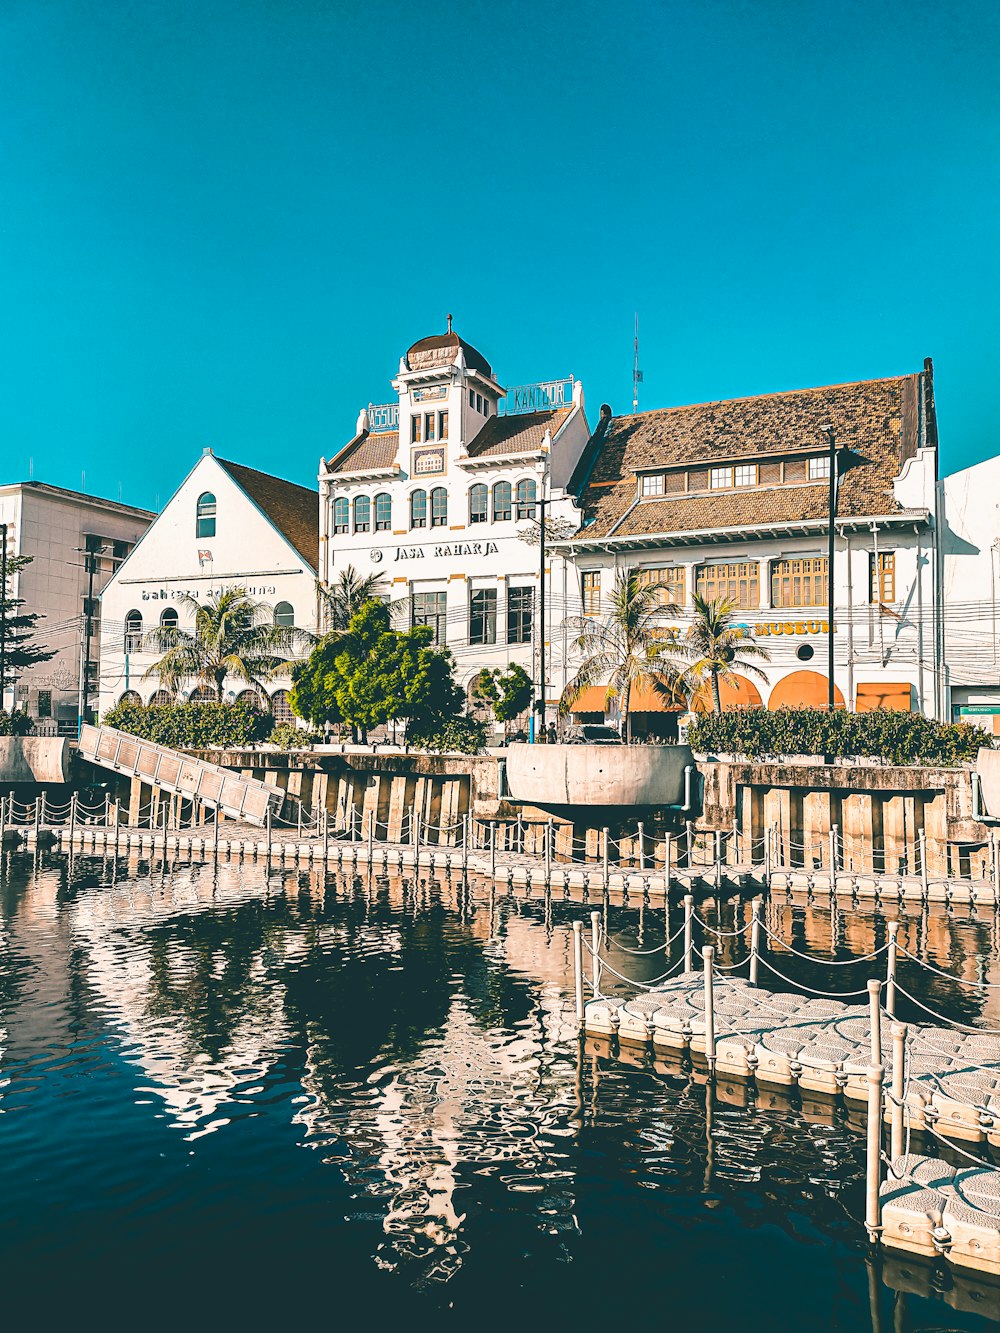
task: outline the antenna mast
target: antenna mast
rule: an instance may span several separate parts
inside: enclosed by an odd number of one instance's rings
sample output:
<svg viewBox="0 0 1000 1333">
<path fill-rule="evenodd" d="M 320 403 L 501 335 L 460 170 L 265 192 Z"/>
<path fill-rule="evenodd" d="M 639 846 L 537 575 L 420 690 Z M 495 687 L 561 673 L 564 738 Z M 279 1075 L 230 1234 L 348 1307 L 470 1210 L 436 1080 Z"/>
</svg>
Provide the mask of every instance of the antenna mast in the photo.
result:
<svg viewBox="0 0 1000 1333">
<path fill-rule="evenodd" d="M 638 410 L 638 386 L 643 380 L 642 372 L 639 367 L 639 354 L 638 349 L 639 345 L 638 334 L 638 315 L 636 311 L 635 318 L 634 348 L 633 389 L 633 414 L 636 414 Z"/>
</svg>

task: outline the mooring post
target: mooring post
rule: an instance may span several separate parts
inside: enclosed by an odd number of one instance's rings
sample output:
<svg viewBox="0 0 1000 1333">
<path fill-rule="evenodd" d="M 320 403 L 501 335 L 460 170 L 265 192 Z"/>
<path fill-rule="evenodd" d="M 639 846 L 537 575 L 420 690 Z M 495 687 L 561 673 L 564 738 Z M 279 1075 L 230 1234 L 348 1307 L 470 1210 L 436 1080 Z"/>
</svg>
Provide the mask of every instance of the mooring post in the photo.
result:
<svg viewBox="0 0 1000 1333">
<path fill-rule="evenodd" d="M 693 896 L 689 893 L 684 895 L 684 955 L 685 959 L 684 970 L 688 973 L 692 972 L 693 943 L 692 937 L 693 917 Z"/>
<path fill-rule="evenodd" d="M 920 865 L 921 895 L 924 902 L 928 902 L 929 892 L 927 857 L 927 844 L 926 833 L 924 829 L 919 829 L 918 837 Z"/>
<path fill-rule="evenodd" d="M 109 822 L 110 802 L 110 792 L 106 791 L 104 801 L 104 814 L 103 818 L 104 826 L 107 827 Z"/>
<path fill-rule="evenodd" d="M 34 804 L 34 821 L 35 843 L 36 848 L 38 847 L 40 827 L 41 803 L 40 805 L 41 797 L 36 797 Z"/>
<path fill-rule="evenodd" d="M 170 801 L 163 804 L 163 835 L 162 858 L 164 867 L 166 866 L 167 858 L 168 835 L 170 806 Z"/>
<path fill-rule="evenodd" d="M 671 865 L 672 843 L 672 834 L 668 832 L 664 834 L 664 851 L 665 855 L 664 866 L 664 886 L 665 912 L 669 914 L 669 895 L 671 887 Z"/>
<path fill-rule="evenodd" d="M 297 837 L 300 841 L 302 836 L 303 820 L 302 815 L 303 803 L 301 797 L 299 797 L 297 807 Z M 353 838 L 353 818 L 352 820 L 352 840 Z M 353 806 L 352 808 L 352 816 L 353 814 Z"/>
<path fill-rule="evenodd" d="M 603 827 L 603 850 L 602 865 L 603 885 L 606 892 L 609 884 L 609 828 Z"/>
<path fill-rule="evenodd" d="M 114 806 L 114 827 L 115 831 L 114 850 L 115 857 L 117 858 L 119 853 L 120 829 L 120 809 L 117 797 Z"/>
<path fill-rule="evenodd" d="M 992 858 L 992 882 L 995 906 L 1000 907 L 1000 835 L 997 830 L 991 830 Z"/>
<path fill-rule="evenodd" d="M 329 859 L 329 812 L 324 806 L 323 815 L 323 846 L 324 872 L 328 871 Z"/>
<path fill-rule="evenodd" d="M 414 866 L 416 869 L 419 865 L 421 834 L 421 816 L 419 811 L 414 808 L 413 815 L 414 849 Z"/>
<path fill-rule="evenodd" d="M 546 887 L 549 887 L 551 882 L 551 867 L 553 832 L 553 820 L 549 816 L 544 831 L 544 871 Z"/>
<path fill-rule="evenodd" d="M 884 1067 L 880 1063 L 869 1068 L 868 1073 L 867 1138 L 866 1167 L 866 1209 L 865 1224 L 870 1242 L 876 1243 L 880 1230 L 880 1200 L 882 1121 L 882 1088 L 884 1073 Z"/>
<path fill-rule="evenodd" d="M 897 938 L 900 923 L 894 921 L 888 923 L 887 928 L 888 943 L 887 952 L 886 997 L 885 1008 L 890 1017 L 895 1017 L 896 983 L 897 953 L 898 949 Z"/>
<path fill-rule="evenodd" d="M 573 947 L 576 1011 L 578 1022 L 582 1024 L 585 1019 L 584 977 L 583 956 L 583 923 L 578 919 L 573 921 Z"/>
<path fill-rule="evenodd" d="M 591 914 L 591 944 L 593 965 L 592 970 L 592 985 L 595 998 L 600 994 L 600 952 L 601 930 L 601 914 L 594 910 Z"/>
<path fill-rule="evenodd" d="M 70 802 L 70 840 L 69 845 L 72 852 L 74 844 L 76 823 L 77 821 L 77 793 L 72 792 Z M 43 804 L 44 802 L 44 793 L 43 795 Z"/>
<path fill-rule="evenodd" d="M 692 821 L 688 820 L 685 825 L 686 835 L 686 862 L 689 869 L 693 864 L 693 828 Z"/>
<path fill-rule="evenodd" d="M 462 853 L 462 864 L 463 872 L 467 872 L 468 868 L 470 842 L 472 833 L 472 814 L 467 812 L 464 817 L 463 826 Z"/>
<path fill-rule="evenodd" d="M 497 824 L 494 822 L 489 825 L 490 859 L 490 869 L 491 877 L 495 878 L 496 864 L 496 842 Z"/>
<path fill-rule="evenodd" d="M 867 984 L 869 995 L 870 1025 L 870 1049 L 872 1065 L 881 1065 L 881 1014 L 880 997 L 882 982 L 872 979 Z"/>
<path fill-rule="evenodd" d="M 43 790 L 40 795 L 41 809 L 40 823 L 42 828 L 46 825 L 47 819 L 47 793 Z"/>
<path fill-rule="evenodd" d="M 837 877 L 838 841 L 838 826 L 834 824 L 830 829 L 828 835 L 828 861 L 830 888 L 831 894 L 836 892 Z"/>
<path fill-rule="evenodd" d="M 637 844 L 638 854 L 638 868 L 641 872 L 645 871 L 645 833 L 643 821 L 638 821 L 638 840 Z"/>
<path fill-rule="evenodd" d="M 7 816 L 6 797 L 0 796 L 0 856 L 2 853 L 6 828 Z"/>
<path fill-rule="evenodd" d="M 367 846 L 368 863 L 371 867 L 373 860 L 374 827 L 375 817 L 375 811 L 370 809 L 368 813 Z"/>
<path fill-rule="evenodd" d="M 714 1012 L 714 947 L 706 944 L 703 950 L 704 968 L 705 1033 L 705 1052 L 710 1074 L 714 1076 L 716 1060 Z"/>
<path fill-rule="evenodd" d="M 892 1041 L 892 1071 L 891 1092 L 892 1096 L 891 1117 L 890 1157 L 894 1160 L 904 1154 L 904 1116 L 905 1070 L 907 1025 L 894 1022 L 891 1027 Z"/>
<path fill-rule="evenodd" d="M 722 879 L 722 834 L 720 830 L 716 830 L 714 836 L 715 848 L 715 884 L 717 890 L 721 889 Z"/>
<path fill-rule="evenodd" d="M 769 889 L 770 888 L 772 851 L 771 842 L 771 826 L 767 825 L 764 830 L 764 886 Z"/>
<path fill-rule="evenodd" d="M 749 980 L 751 985 L 758 986 L 760 941 L 760 898 L 755 898 L 752 903 L 751 940 L 749 967 Z"/>
<path fill-rule="evenodd" d="M 219 828 L 221 817 L 221 808 L 217 805 L 215 809 L 213 849 L 214 861 L 217 868 L 219 860 Z"/>
</svg>

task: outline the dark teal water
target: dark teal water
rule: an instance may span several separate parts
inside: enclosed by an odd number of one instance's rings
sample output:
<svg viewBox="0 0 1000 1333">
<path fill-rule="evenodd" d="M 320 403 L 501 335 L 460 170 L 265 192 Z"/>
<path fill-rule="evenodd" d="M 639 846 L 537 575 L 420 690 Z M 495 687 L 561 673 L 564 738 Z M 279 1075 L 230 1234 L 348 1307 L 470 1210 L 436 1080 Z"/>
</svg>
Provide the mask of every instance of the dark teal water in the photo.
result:
<svg viewBox="0 0 1000 1333">
<path fill-rule="evenodd" d="M 683 1069 L 659 1071 L 581 1052 L 570 1002 L 570 922 L 589 907 L 491 896 L 485 887 L 358 880 L 241 868 L 179 867 L 173 875 L 79 858 L 70 877 L 64 861 L 7 856 L 0 877 L 0 1309 L 10 1327 L 248 1328 L 379 1327 L 389 1318 L 410 1329 L 526 1326 L 559 1329 L 986 1330 L 1000 1309 L 986 1287 L 955 1290 L 945 1270 L 869 1263 L 861 1229 L 863 1152 L 858 1126 L 838 1112 L 767 1098 L 712 1097 Z M 950 949 L 961 966 L 996 967 L 994 919 L 959 912 L 936 924 L 911 920 L 912 943 L 938 961 Z M 772 919 L 802 945 L 831 931 L 828 913 L 784 908 Z M 880 922 L 855 918 L 836 927 L 842 956 L 866 949 Z M 638 942 L 636 906 L 611 908 L 609 927 L 622 943 Z M 970 1003 L 947 981 L 925 994 L 968 1015 Z M 643 946 L 662 938 L 662 911 L 643 909 Z M 870 969 L 840 968 L 852 985 Z"/>
</svg>

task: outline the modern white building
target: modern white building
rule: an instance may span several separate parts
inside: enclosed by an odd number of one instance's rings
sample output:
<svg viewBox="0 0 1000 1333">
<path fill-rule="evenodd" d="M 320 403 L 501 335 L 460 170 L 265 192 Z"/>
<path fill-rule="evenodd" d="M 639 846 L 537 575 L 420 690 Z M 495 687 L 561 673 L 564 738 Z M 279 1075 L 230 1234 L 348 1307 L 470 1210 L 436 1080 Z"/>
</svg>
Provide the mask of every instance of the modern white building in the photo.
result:
<svg viewBox="0 0 1000 1333">
<path fill-rule="evenodd" d="M 467 689 L 479 670 L 519 662 L 538 683 L 540 667 L 540 520 L 544 504 L 547 532 L 575 530 L 580 519 L 568 486 L 589 439 L 582 385 L 573 378 L 505 389 L 484 356 L 452 330 L 450 316 L 446 333 L 418 340 L 402 357 L 394 381 L 395 401 L 361 410 L 355 435 L 329 460 L 320 462 L 320 567 L 328 584 L 349 566 L 362 575 L 383 574 L 385 596 L 401 607 L 400 625 L 431 624 L 437 641 L 453 651 L 459 679 Z M 570 575 L 566 561 L 547 559 L 545 571 L 546 627 L 562 623 Z M 566 679 L 562 653 L 551 643 L 546 656 L 546 697 L 556 700 Z"/>
<path fill-rule="evenodd" d="M 861 711 L 879 706 L 949 716 L 936 514 L 938 449 L 930 360 L 918 374 L 614 417 L 607 407 L 568 487 L 582 506 L 582 523 L 574 536 L 554 546 L 573 563 L 574 577 L 570 613 L 603 615 L 617 573 L 632 569 L 659 586 L 664 626 L 682 631 L 690 621 L 692 593 L 735 601 L 757 641 L 771 652 L 763 681 L 747 672 L 723 687 L 724 705 L 826 705 L 828 696 L 828 537 L 830 526 L 830 431 L 844 472 L 839 481 L 835 524 L 834 602 L 835 696 L 836 704 Z M 653 694 L 631 701 L 637 730 L 671 736 L 676 720 Z M 573 711 L 584 720 L 604 717 L 604 689 L 590 687 L 578 700 Z"/>
<path fill-rule="evenodd" d="M 37 732 L 76 735 L 81 717 L 86 718 L 97 701 L 97 675 L 102 639 L 99 596 L 155 516 L 149 511 L 34 481 L 0 485 L 0 525 L 6 525 L 8 556 L 31 556 L 31 563 L 8 579 L 8 595 L 24 600 L 24 612 L 41 614 L 33 641 L 55 655 L 8 682 L 0 707 L 25 709 L 33 719 Z"/>
<path fill-rule="evenodd" d="M 973 722 L 994 734 L 1000 734 L 1000 626 L 998 622 L 998 597 L 1000 593 L 1000 457 L 993 457 L 941 479 L 939 490 L 943 520 L 940 526 L 943 558 L 941 588 L 942 656 L 949 694 L 952 719 Z"/>
<path fill-rule="evenodd" d="M 191 626 L 193 615 L 180 600 L 185 592 L 200 600 L 227 588 L 240 587 L 265 605 L 277 624 L 316 629 L 318 534 L 315 490 L 216 457 L 208 448 L 108 584 L 101 599 L 105 627 L 100 660 L 100 709 L 102 714 L 126 697 L 145 703 L 171 701 L 159 682 L 147 674 L 158 655 L 145 649 L 145 634 L 156 625 Z M 226 698 L 246 697 L 271 710 L 279 720 L 290 720 L 287 678 L 265 685 L 266 701 L 260 691 L 235 678 L 226 682 Z M 196 681 L 182 686 L 181 699 L 203 698 Z"/>
</svg>

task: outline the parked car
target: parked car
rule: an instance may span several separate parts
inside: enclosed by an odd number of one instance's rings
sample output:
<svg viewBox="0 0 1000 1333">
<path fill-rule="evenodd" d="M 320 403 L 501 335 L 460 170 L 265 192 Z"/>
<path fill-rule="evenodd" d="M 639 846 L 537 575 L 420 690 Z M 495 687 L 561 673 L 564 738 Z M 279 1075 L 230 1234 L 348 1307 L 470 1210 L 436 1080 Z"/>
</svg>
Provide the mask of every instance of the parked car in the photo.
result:
<svg viewBox="0 0 1000 1333">
<path fill-rule="evenodd" d="M 563 737 L 563 742 L 571 744 L 622 744 L 621 734 L 613 727 L 605 724 L 580 724 L 567 727 Z"/>
</svg>

